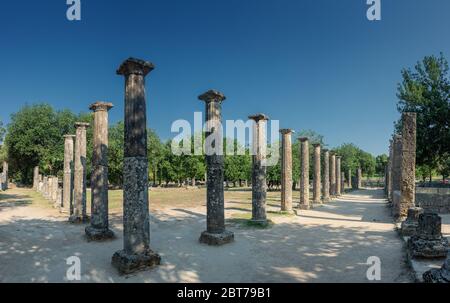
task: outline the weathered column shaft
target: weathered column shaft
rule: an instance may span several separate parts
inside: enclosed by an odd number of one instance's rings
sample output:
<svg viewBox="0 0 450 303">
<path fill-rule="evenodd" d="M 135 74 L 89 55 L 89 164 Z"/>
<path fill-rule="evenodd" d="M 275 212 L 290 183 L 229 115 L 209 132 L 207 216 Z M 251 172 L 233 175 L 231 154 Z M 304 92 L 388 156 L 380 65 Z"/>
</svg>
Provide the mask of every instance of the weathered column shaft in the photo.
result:
<svg viewBox="0 0 450 303">
<path fill-rule="evenodd" d="M 390 140 L 389 152 L 388 171 L 388 185 L 387 192 L 388 201 L 392 203 L 393 201 L 393 157 L 393 140 Z"/>
<path fill-rule="evenodd" d="M 61 211 L 67 213 L 72 214 L 73 204 L 72 206 L 73 196 L 73 187 L 74 177 L 73 173 L 74 161 L 74 141 L 75 135 L 65 135 L 64 138 L 64 164 L 63 187 L 63 194 Z"/>
<path fill-rule="evenodd" d="M 348 188 L 351 189 L 352 187 L 352 171 L 349 167 L 348 172 Z"/>
<path fill-rule="evenodd" d="M 324 173 L 323 180 L 323 202 L 329 202 L 330 200 L 330 155 L 328 150 L 324 150 L 323 153 L 324 160 L 324 164 L 323 173 Z"/>
<path fill-rule="evenodd" d="M 402 143 L 402 139 L 400 135 L 394 135 L 393 148 L 393 164 L 392 175 L 393 173 L 392 180 L 392 201 L 393 199 L 392 215 L 397 218 L 399 215 L 399 208 L 401 192 L 400 193 L 401 185 L 401 157 Z"/>
<path fill-rule="evenodd" d="M 36 190 L 38 189 L 39 179 L 39 166 L 37 166 L 34 168 L 33 175 L 33 189 Z"/>
<path fill-rule="evenodd" d="M 9 187 L 9 166 L 7 162 L 5 160 L 3 163 L 3 174 L 4 182 L 3 186 L 4 190 L 7 190 Z"/>
<path fill-rule="evenodd" d="M 90 124 L 86 123 L 79 122 L 75 124 L 76 130 L 75 152 L 74 159 L 74 181 L 73 204 L 73 212 L 70 218 L 70 222 L 75 223 L 87 222 L 88 220 L 86 208 L 86 139 L 86 130 L 89 125 Z"/>
<path fill-rule="evenodd" d="M 399 207 L 399 218 L 406 218 L 409 207 L 414 207 L 415 203 L 415 176 L 416 154 L 416 113 L 407 112 L 403 113 L 402 120 L 403 127 L 402 132 L 402 146 L 401 169 L 401 180 L 400 187 L 401 195 Z"/>
<path fill-rule="evenodd" d="M 300 200 L 299 209 L 310 209 L 309 192 L 309 143 L 308 138 L 300 138 L 301 146 L 301 151 L 300 153 L 301 157 L 301 161 L 300 195 Z"/>
<path fill-rule="evenodd" d="M 150 249 L 150 223 L 148 189 L 148 170 L 147 137 L 146 102 L 145 89 L 145 76 L 155 67 L 151 63 L 136 59 L 130 58 L 119 67 L 117 74 L 125 76 L 125 105 L 124 136 L 123 201 L 123 221 L 124 249 L 115 253 L 112 258 L 112 264 L 122 273 L 127 273 L 155 265 L 160 264 L 161 258 Z"/>
<path fill-rule="evenodd" d="M 223 94 L 217 91 L 211 90 L 199 96 L 199 100 L 205 101 L 205 118 L 207 127 L 206 132 L 206 163 L 207 174 L 206 179 L 207 191 L 206 195 L 207 201 L 207 229 L 200 235 L 199 242 L 210 245 L 220 245 L 228 243 L 234 240 L 234 233 L 225 230 L 224 192 L 224 171 L 223 140 L 223 132 L 221 123 L 222 119 L 222 103 L 226 98 Z"/>
<path fill-rule="evenodd" d="M 330 154 L 330 194 L 331 196 L 335 196 L 336 194 L 336 156 L 332 151 Z"/>
<path fill-rule="evenodd" d="M 289 129 L 284 129 L 280 131 L 282 135 L 282 144 L 281 149 L 282 149 L 281 172 L 281 211 L 286 212 L 292 212 L 292 188 L 293 184 L 292 175 L 292 144 L 291 135 L 293 131 Z"/>
<path fill-rule="evenodd" d="M 108 111 L 114 106 L 110 103 L 102 102 L 96 102 L 89 107 L 94 111 L 93 142 L 92 170 L 91 183 L 91 216 L 90 225 L 85 230 L 88 240 L 102 240 L 114 237 L 114 233 L 109 229 L 108 210 Z"/>
<path fill-rule="evenodd" d="M 269 118 L 263 114 L 257 114 L 248 118 L 254 120 L 253 133 L 253 141 L 252 148 L 253 152 L 252 159 L 252 221 L 264 224 L 267 222 L 266 207 L 267 184 L 266 181 L 266 143 L 266 123 Z"/>
<path fill-rule="evenodd" d="M 341 174 L 341 158 L 340 156 L 336 156 L 336 190 L 335 194 L 338 196 L 342 195 L 341 194 L 341 179 L 342 175 Z"/>
<path fill-rule="evenodd" d="M 360 189 L 362 188 L 362 170 L 363 169 L 359 168 L 357 170 L 357 188 Z"/>
<path fill-rule="evenodd" d="M 321 194 L 321 148 L 320 144 L 314 144 L 314 166 L 313 193 L 313 199 L 314 203 L 322 203 Z"/>
</svg>

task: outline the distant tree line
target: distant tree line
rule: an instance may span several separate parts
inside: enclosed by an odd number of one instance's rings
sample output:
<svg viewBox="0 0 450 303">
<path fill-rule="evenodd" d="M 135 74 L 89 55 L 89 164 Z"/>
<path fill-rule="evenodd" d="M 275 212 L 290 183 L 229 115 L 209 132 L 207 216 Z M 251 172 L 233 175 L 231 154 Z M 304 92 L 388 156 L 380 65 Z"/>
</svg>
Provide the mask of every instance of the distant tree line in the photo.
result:
<svg viewBox="0 0 450 303">
<path fill-rule="evenodd" d="M 48 104 L 25 105 L 16 113 L 11 116 L 11 120 L 7 128 L 4 144 L 0 151 L 0 156 L 9 161 L 10 165 L 10 175 L 18 182 L 25 184 L 31 184 L 32 180 L 33 168 L 39 166 L 42 174 L 62 177 L 64 158 L 64 135 L 75 133 L 74 123 L 78 121 L 93 123 L 93 113 L 85 113 L 75 114 L 68 110 L 56 110 Z M 198 155 L 176 155 L 171 152 L 172 140 L 163 142 L 152 129 L 148 129 L 149 180 L 152 184 L 161 185 L 176 184 L 180 186 L 188 182 L 194 185 L 198 180 L 205 181 L 206 166 L 204 156 Z M 344 144 L 334 150 L 343 157 L 342 162 L 343 172 L 351 168 L 353 172 L 360 166 L 363 170 L 365 175 L 370 176 L 383 174 L 387 156 L 383 155 L 376 158 L 352 144 Z M 230 144 L 234 150 L 244 148 L 245 154 L 230 156 L 225 154 L 225 180 L 229 186 L 243 186 L 245 181 L 251 180 L 251 157 L 249 147 L 240 145 L 236 140 L 228 140 L 224 138 L 224 149 Z M 123 183 L 122 169 L 123 163 L 124 123 L 120 121 L 109 127 L 109 181 L 112 186 L 121 187 Z M 292 141 L 294 186 L 297 185 L 300 173 L 300 145 L 296 137 L 308 137 L 310 141 L 310 157 L 314 157 L 312 144 L 319 143 L 326 147 L 323 136 L 311 130 L 300 132 Z M 269 188 L 280 187 L 281 163 L 281 158 L 276 165 L 268 167 L 267 176 Z M 92 126 L 87 131 L 87 163 L 88 183 L 90 179 L 92 152 Z M 313 175 L 313 161 L 310 161 L 310 174 L 311 180 Z M 1 139 L 5 131 L 4 127 L 0 127 Z M 192 143 L 195 138 L 185 138 Z"/>
</svg>

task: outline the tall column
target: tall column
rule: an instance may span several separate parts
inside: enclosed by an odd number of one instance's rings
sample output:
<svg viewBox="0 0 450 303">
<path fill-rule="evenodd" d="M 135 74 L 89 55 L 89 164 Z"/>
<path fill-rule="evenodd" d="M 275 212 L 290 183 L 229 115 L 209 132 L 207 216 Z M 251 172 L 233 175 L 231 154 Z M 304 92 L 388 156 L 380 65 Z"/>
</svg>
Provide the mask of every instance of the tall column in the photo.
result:
<svg viewBox="0 0 450 303">
<path fill-rule="evenodd" d="M 200 243 L 211 245 L 222 245 L 234 241 L 234 233 L 225 229 L 224 194 L 224 173 L 223 138 L 223 131 L 221 123 L 222 117 L 222 102 L 227 98 L 221 93 L 214 90 L 210 90 L 198 97 L 200 100 L 205 102 L 205 117 L 207 128 L 206 136 L 208 144 L 205 144 L 206 148 L 206 155 L 207 175 L 206 179 L 207 193 L 207 225 L 206 230 L 201 235 L 199 239 Z"/>
<path fill-rule="evenodd" d="M 155 68 L 152 63 L 129 57 L 117 70 L 117 74 L 125 77 L 124 157 L 123 180 L 123 227 L 124 245 L 123 250 L 117 251 L 112 258 L 112 264 L 122 273 L 128 273 L 161 264 L 161 257 L 150 249 L 150 223 L 148 189 L 148 165 L 147 142 L 146 100 L 145 91 L 145 76 Z"/>
<path fill-rule="evenodd" d="M 330 152 L 330 194 L 331 196 L 335 196 L 336 194 L 336 156 L 334 152 Z"/>
<path fill-rule="evenodd" d="M 9 166 L 7 162 L 5 160 L 3 163 L 3 168 L 4 184 L 4 190 L 7 190 L 9 187 Z"/>
<path fill-rule="evenodd" d="M 59 204 L 58 206 L 58 202 L 57 198 L 59 186 L 59 180 L 56 176 L 52 178 L 52 185 L 51 200 L 54 204 L 55 209 L 56 208 L 58 208 L 62 205 Z"/>
<path fill-rule="evenodd" d="M 360 189 L 362 188 L 362 170 L 363 169 L 359 168 L 357 170 L 357 188 Z"/>
<path fill-rule="evenodd" d="M 393 144 L 393 157 L 392 180 L 392 214 L 395 218 L 399 218 L 399 208 L 401 192 L 401 160 L 402 138 L 400 135 L 394 135 Z"/>
<path fill-rule="evenodd" d="M 393 177 L 393 141 L 391 138 L 390 142 L 389 151 L 388 171 L 388 187 L 387 191 L 388 191 L 387 195 L 388 197 L 388 201 L 392 203 L 393 195 L 392 187 Z"/>
<path fill-rule="evenodd" d="M 301 153 L 300 151 L 301 159 L 301 169 L 300 192 L 300 198 L 299 209 L 310 209 L 311 207 L 309 199 L 309 143 L 308 138 L 299 138 L 301 145 Z"/>
<path fill-rule="evenodd" d="M 323 180 L 323 202 L 325 203 L 330 201 L 330 154 L 328 150 L 324 148 L 323 152 L 324 162 L 323 175 L 324 173 Z"/>
<path fill-rule="evenodd" d="M 283 129 L 279 131 L 282 135 L 282 145 L 281 176 L 281 212 L 293 213 L 292 202 L 292 186 L 293 182 L 292 177 L 292 141 L 291 136 L 294 130 L 288 129 Z"/>
<path fill-rule="evenodd" d="M 341 195 L 345 193 L 345 172 L 341 172 Z"/>
<path fill-rule="evenodd" d="M 269 118 L 263 114 L 256 114 L 258 115 L 249 116 L 249 119 L 254 120 L 252 152 L 252 222 L 263 225 L 267 224 L 266 205 L 267 184 L 266 181 L 266 138 L 266 125 Z"/>
<path fill-rule="evenodd" d="M 349 167 L 348 172 L 348 188 L 351 189 L 352 187 L 352 171 Z"/>
<path fill-rule="evenodd" d="M 88 241 L 99 241 L 114 238 L 114 233 L 109 229 L 108 210 L 108 111 L 113 107 L 113 103 L 101 102 L 96 102 L 90 106 L 90 110 L 94 111 L 93 140 L 92 170 L 91 181 L 91 213 L 90 226 L 86 227 L 85 231 Z"/>
<path fill-rule="evenodd" d="M 408 209 L 415 206 L 415 176 L 416 154 L 416 113 L 410 112 L 405 112 L 402 116 L 402 123 L 403 127 L 402 132 L 402 136 L 401 179 L 400 188 L 401 194 L 399 208 L 399 218 L 404 219 L 407 217 Z"/>
<path fill-rule="evenodd" d="M 321 194 L 321 145 L 319 144 L 315 144 L 313 145 L 314 149 L 314 169 L 313 190 L 313 199 L 314 203 L 322 203 Z"/>
<path fill-rule="evenodd" d="M 73 184 L 74 178 L 73 174 L 74 158 L 74 143 L 75 135 L 65 135 L 64 138 L 65 143 L 64 144 L 64 164 L 63 187 L 63 200 L 61 210 L 61 212 L 66 213 L 73 214 L 73 207 L 72 203 L 73 199 Z"/>
<path fill-rule="evenodd" d="M 341 158 L 340 156 L 336 156 L 336 193 L 335 191 L 336 196 L 340 196 L 341 194 L 341 176 L 342 178 L 341 171 Z"/>
<path fill-rule="evenodd" d="M 86 130 L 88 126 L 89 128 L 89 123 L 79 122 L 75 123 L 76 131 L 75 151 L 74 160 L 74 182 L 73 205 L 73 212 L 68 220 L 72 223 L 85 223 L 89 220 L 87 216 L 86 207 Z"/>
<path fill-rule="evenodd" d="M 43 190 L 42 195 L 43 193 L 44 198 L 47 198 L 48 194 L 48 176 L 44 176 L 43 181 Z"/>
<path fill-rule="evenodd" d="M 39 166 L 37 166 L 34 168 L 33 175 L 33 189 L 36 190 L 38 189 L 39 177 Z"/>
</svg>

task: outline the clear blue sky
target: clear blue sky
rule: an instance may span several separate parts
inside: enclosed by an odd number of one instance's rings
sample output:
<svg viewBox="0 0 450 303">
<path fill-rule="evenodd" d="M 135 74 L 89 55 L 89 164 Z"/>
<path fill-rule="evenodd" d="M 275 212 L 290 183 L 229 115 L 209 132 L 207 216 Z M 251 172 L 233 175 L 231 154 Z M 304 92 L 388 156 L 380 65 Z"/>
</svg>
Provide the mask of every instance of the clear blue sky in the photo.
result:
<svg viewBox="0 0 450 303">
<path fill-rule="evenodd" d="M 82 0 L 82 22 L 66 21 L 66 0 L 26 1 L 2 1 L 0 16 L 0 62 L 3 70 L 0 76 L 0 119 L 7 123 L 10 115 L 26 103 L 47 102 L 59 109 L 68 108 L 76 112 L 88 111 L 88 105 L 97 100 L 114 102 L 115 107 L 110 113 L 111 123 L 123 119 L 123 78 L 115 74 L 116 69 L 125 58 L 132 56 L 152 61 L 157 67 L 147 78 L 148 110 L 148 124 L 164 139 L 171 138 L 170 125 L 176 119 L 192 119 L 194 111 L 203 111 L 203 103 L 197 100 L 198 95 L 211 88 L 221 90 L 228 98 L 223 107 L 225 119 L 244 119 L 250 114 L 262 112 L 279 121 L 282 128 L 312 129 L 324 135 L 327 143 L 333 147 L 345 142 L 351 142 L 374 154 L 385 153 L 393 125 L 398 116 L 396 109 L 396 85 L 401 80 L 400 69 L 414 65 L 422 56 L 442 53 L 450 59 L 450 0 L 382 0 L 382 21 L 370 22 L 366 19 L 366 0 L 161 0 Z"/>
</svg>

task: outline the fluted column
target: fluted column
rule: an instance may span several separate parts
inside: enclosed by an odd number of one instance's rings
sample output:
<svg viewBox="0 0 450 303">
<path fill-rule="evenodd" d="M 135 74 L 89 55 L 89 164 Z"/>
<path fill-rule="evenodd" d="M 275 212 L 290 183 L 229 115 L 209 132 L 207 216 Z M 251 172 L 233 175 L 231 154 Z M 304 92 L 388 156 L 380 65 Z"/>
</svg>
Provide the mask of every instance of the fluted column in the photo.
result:
<svg viewBox="0 0 450 303">
<path fill-rule="evenodd" d="M 234 233 L 225 229 L 224 191 L 224 163 L 223 148 L 222 144 L 223 140 L 223 131 L 221 123 L 222 119 L 222 102 L 227 98 L 221 93 L 214 90 L 210 90 L 198 97 L 200 100 L 205 102 L 205 118 L 207 126 L 206 135 L 206 165 L 207 172 L 206 179 L 207 191 L 206 195 L 207 205 L 207 211 L 206 230 L 200 235 L 199 242 L 210 245 L 221 245 L 229 243 L 234 240 Z"/>
<path fill-rule="evenodd" d="M 38 189 L 39 179 L 39 166 L 37 166 L 34 168 L 33 175 L 33 189 L 36 190 Z"/>
<path fill-rule="evenodd" d="M 86 141 L 87 143 L 86 134 L 86 130 L 88 126 L 89 128 L 89 123 L 79 122 L 75 123 L 76 133 L 75 151 L 74 162 L 74 182 L 73 205 L 73 212 L 68 220 L 72 223 L 85 223 L 89 220 L 87 215 L 86 204 Z"/>
<path fill-rule="evenodd" d="M 146 106 L 145 85 L 145 76 L 155 68 L 152 63 L 129 57 L 117 70 L 117 74 L 125 76 L 125 105 L 124 134 L 123 203 L 123 250 L 117 251 L 112 258 L 112 264 L 122 273 L 129 273 L 160 264 L 162 258 L 150 249 L 150 223 L 148 189 L 148 170 Z"/>
<path fill-rule="evenodd" d="M 267 188 L 266 177 L 266 144 L 266 125 L 269 118 L 263 114 L 256 114 L 258 115 L 249 116 L 249 119 L 254 120 L 253 135 L 253 140 L 252 149 L 253 149 L 252 164 L 252 222 L 259 224 L 267 224 L 266 203 Z"/>
<path fill-rule="evenodd" d="M 323 196 L 322 201 L 325 203 L 330 201 L 330 154 L 328 150 L 324 148 L 323 153 L 324 162 L 323 173 L 323 184 L 322 188 Z"/>
<path fill-rule="evenodd" d="M 301 150 L 300 154 L 301 156 L 301 168 L 300 191 L 300 198 L 299 209 L 310 209 L 311 207 L 309 199 L 309 142 L 308 138 L 299 138 L 301 145 Z"/>
<path fill-rule="evenodd" d="M 342 192 L 341 191 L 341 185 L 342 187 L 341 180 L 341 176 L 342 178 L 341 171 L 341 158 L 340 156 L 336 156 L 336 191 L 335 195 L 337 196 L 341 196 Z"/>
<path fill-rule="evenodd" d="M 113 107 L 113 103 L 101 102 L 96 102 L 89 107 L 94 112 L 93 139 L 92 173 L 91 180 L 91 213 L 90 226 L 86 227 L 85 231 L 88 241 L 99 241 L 114 238 L 114 233 L 109 229 L 108 210 L 108 111 Z"/>
<path fill-rule="evenodd" d="M 314 203 L 318 203 L 318 204 L 322 203 L 321 194 L 321 145 L 319 144 L 315 144 L 313 145 L 314 149 L 314 163 L 313 194 L 313 199 Z"/>
<path fill-rule="evenodd" d="M 64 164 L 63 187 L 63 194 L 61 212 L 67 213 L 72 216 L 73 211 L 73 207 L 72 203 L 73 199 L 73 190 L 74 176 L 73 172 L 74 164 L 74 143 L 75 135 L 64 135 Z"/>
<path fill-rule="evenodd" d="M 336 196 L 336 156 L 334 152 L 330 152 L 330 195 L 332 196 Z"/>
<path fill-rule="evenodd" d="M 282 135 L 282 144 L 281 148 L 282 152 L 281 169 L 281 212 L 293 213 L 292 202 L 292 188 L 293 184 L 292 175 L 292 136 L 293 130 L 289 129 L 283 129 L 279 131 Z"/>
</svg>

